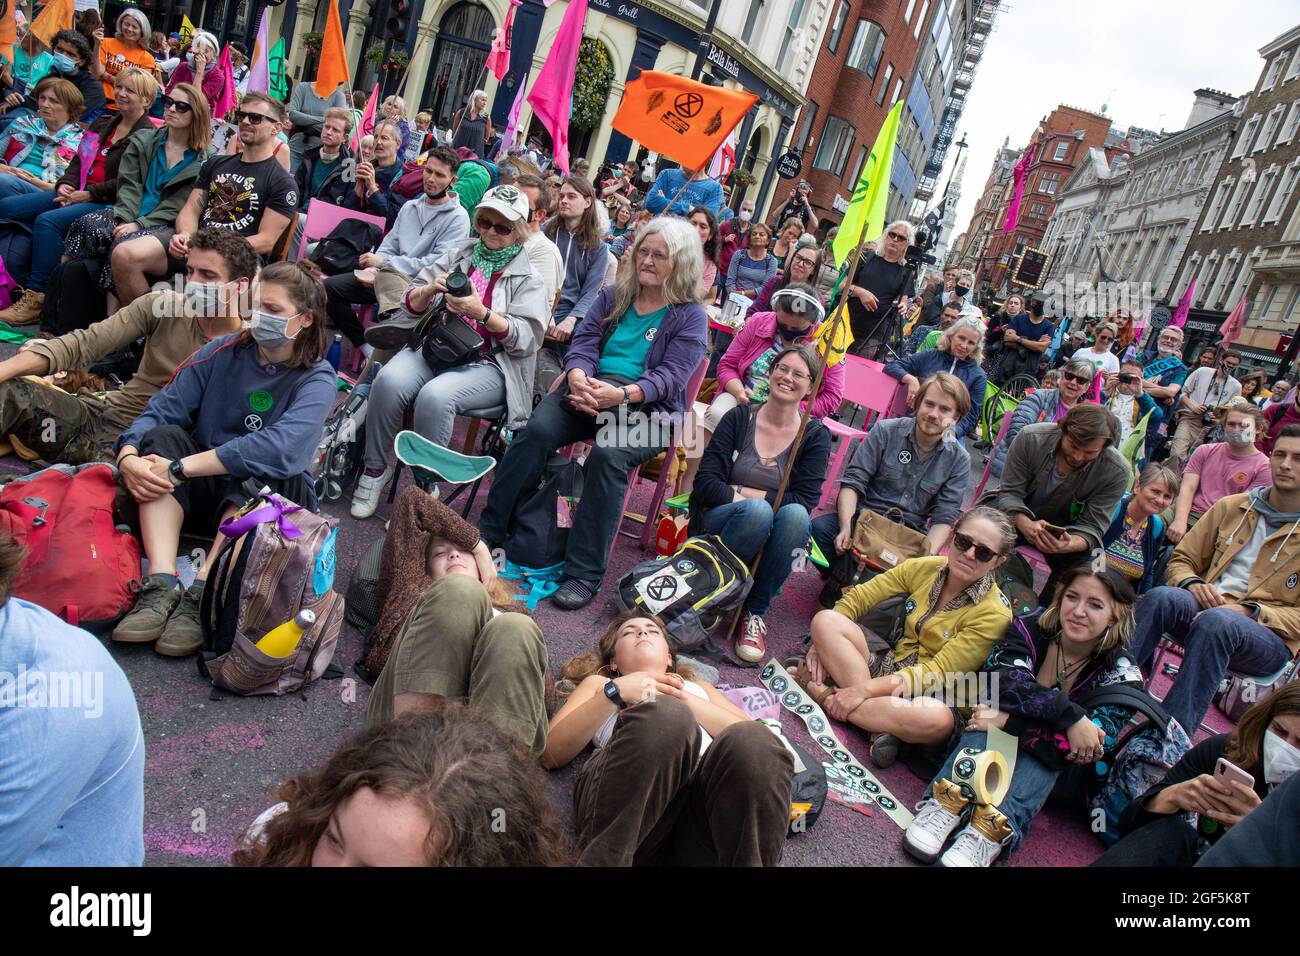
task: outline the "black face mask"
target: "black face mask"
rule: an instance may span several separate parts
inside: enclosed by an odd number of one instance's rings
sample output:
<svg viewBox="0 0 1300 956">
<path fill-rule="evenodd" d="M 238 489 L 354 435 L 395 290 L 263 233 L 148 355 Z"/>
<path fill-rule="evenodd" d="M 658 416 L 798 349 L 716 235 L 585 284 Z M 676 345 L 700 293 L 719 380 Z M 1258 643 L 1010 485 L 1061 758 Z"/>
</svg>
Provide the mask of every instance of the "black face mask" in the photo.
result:
<svg viewBox="0 0 1300 956">
<path fill-rule="evenodd" d="M 781 338 L 788 342 L 792 342 L 806 335 L 808 330 L 806 329 L 794 329 L 783 324 L 778 320 L 776 324 L 776 329 Z"/>
<path fill-rule="evenodd" d="M 964 297 L 969 291 L 969 287 L 957 285 L 955 291 L 958 297 Z"/>
</svg>

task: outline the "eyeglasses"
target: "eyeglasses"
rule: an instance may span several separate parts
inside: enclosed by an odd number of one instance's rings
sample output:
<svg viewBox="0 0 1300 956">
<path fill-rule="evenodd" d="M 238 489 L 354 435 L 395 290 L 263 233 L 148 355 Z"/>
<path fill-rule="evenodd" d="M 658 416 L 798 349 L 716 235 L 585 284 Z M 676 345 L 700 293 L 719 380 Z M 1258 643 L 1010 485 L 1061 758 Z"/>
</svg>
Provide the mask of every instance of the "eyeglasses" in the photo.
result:
<svg viewBox="0 0 1300 956">
<path fill-rule="evenodd" d="M 984 545 L 976 543 L 972 538 L 962 532 L 955 532 L 953 536 L 953 548 L 960 553 L 973 552 L 975 558 L 980 562 L 987 562 L 1000 556 L 1001 552 L 995 551 Z"/>
<path fill-rule="evenodd" d="M 512 224 L 503 222 L 490 220 L 481 216 L 476 218 L 474 225 L 476 230 L 481 236 L 490 231 L 498 235 L 503 237 L 511 235 L 515 229 Z"/>
<path fill-rule="evenodd" d="M 175 99 L 169 96 L 164 96 L 163 101 L 164 109 L 173 109 L 182 115 L 189 114 L 193 109 L 192 105 L 187 102 Z"/>
<path fill-rule="evenodd" d="M 636 254 L 638 259 L 651 261 L 656 265 L 660 265 L 666 263 L 670 260 L 670 256 L 664 253 L 644 248 L 640 248 Z"/>
<path fill-rule="evenodd" d="M 908 241 L 908 236 L 905 234 L 900 234 L 892 232 L 887 234 L 887 238 L 897 241 L 904 242 Z"/>
<path fill-rule="evenodd" d="M 815 259 L 803 256 L 795 256 L 792 261 L 796 263 L 810 267 L 815 266 L 816 262 Z"/>
<path fill-rule="evenodd" d="M 771 372 L 771 378 L 779 374 L 787 377 L 799 383 L 803 383 L 811 380 L 811 376 L 804 372 L 782 364 L 774 367 Z"/>
<path fill-rule="evenodd" d="M 1064 373 L 1062 378 L 1083 386 L 1091 384 L 1093 378 L 1076 375 L 1071 373 Z"/>
<path fill-rule="evenodd" d="M 260 125 L 264 122 L 279 122 L 272 117 L 264 114 L 247 112 L 240 110 L 235 112 L 236 121 L 240 123 L 247 122 L 254 126 Z"/>
</svg>

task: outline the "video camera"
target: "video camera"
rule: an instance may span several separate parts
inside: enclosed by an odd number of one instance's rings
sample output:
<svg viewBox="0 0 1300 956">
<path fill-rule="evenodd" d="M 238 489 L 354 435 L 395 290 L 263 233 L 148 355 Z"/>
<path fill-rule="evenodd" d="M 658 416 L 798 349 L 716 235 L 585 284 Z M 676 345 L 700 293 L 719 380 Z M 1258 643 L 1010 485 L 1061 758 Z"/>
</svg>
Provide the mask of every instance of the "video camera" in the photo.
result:
<svg viewBox="0 0 1300 956">
<path fill-rule="evenodd" d="M 929 252 L 934 247 L 936 238 L 924 227 L 917 230 L 915 234 L 915 240 L 908 248 L 905 254 L 905 260 L 908 267 L 917 271 L 922 263 L 935 264 L 938 260 Z"/>
</svg>

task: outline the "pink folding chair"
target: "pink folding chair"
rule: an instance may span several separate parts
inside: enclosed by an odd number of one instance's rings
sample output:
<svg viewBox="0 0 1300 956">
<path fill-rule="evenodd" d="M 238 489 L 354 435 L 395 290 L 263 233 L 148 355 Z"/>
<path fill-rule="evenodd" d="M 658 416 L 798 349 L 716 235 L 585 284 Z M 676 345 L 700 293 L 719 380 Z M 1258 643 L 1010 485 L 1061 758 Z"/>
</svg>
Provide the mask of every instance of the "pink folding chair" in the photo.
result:
<svg viewBox="0 0 1300 956">
<path fill-rule="evenodd" d="M 844 401 L 865 407 L 870 413 L 864 426 L 868 428 L 877 419 L 888 416 L 888 411 L 895 403 L 896 394 L 901 388 L 905 399 L 906 389 L 899 382 L 866 360 L 847 354 L 843 360 L 847 363 L 845 379 Z M 818 507 L 828 509 L 838 494 L 838 475 L 855 442 L 865 437 L 867 431 L 847 426 L 831 418 L 825 418 L 823 423 L 838 441 L 832 454 Z"/>
<path fill-rule="evenodd" d="M 325 202 L 319 199 L 312 199 L 309 204 L 301 241 L 295 258 L 300 260 L 304 257 L 308 243 L 326 237 L 343 220 L 355 219 L 376 225 L 383 231 L 387 231 L 386 218 L 348 209 Z"/>
<path fill-rule="evenodd" d="M 1004 413 L 997 435 L 987 459 L 980 479 L 972 494 L 966 500 L 965 507 L 969 508 L 980 498 L 990 476 L 992 463 L 997 449 L 1009 429 L 1014 410 L 1010 410 Z"/>
</svg>

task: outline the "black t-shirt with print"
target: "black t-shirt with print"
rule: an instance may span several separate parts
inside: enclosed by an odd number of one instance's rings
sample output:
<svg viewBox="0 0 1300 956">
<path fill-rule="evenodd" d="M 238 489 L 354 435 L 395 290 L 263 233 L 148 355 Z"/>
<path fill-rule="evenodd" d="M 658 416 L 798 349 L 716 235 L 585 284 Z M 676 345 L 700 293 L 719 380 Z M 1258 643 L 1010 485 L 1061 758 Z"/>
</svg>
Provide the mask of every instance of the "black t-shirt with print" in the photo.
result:
<svg viewBox="0 0 1300 956">
<path fill-rule="evenodd" d="M 223 155 L 208 160 L 203 166 L 195 186 L 206 195 L 198 226 L 229 229 L 244 237 L 252 237 L 259 231 L 262 215 L 268 209 L 288 217 L 292 216 L 298 204 L 297 187 L 294 179 L 274 157 L 255 163 L 245 163 L 241 155 Z"/>
<path fill-rule="evenodd" d="M 914 281 L 912 272 L 903 262 L 893 263 L 873 253 L 868 253 L 862 257 L 854 277 L 852 284 L 870 291 L 877 297 L 878 305 L 876 309 L 868 311 L 855 296 L 849 295 L 847 299 L 851 328 L 855 340 L 863 340 L 869 335 L 886 342 L 899 318 L 896 309 L 887 323 L 880 321 L 898 297 L 904 295 L 910 298 L 914 295 Z"/>
</svg>

